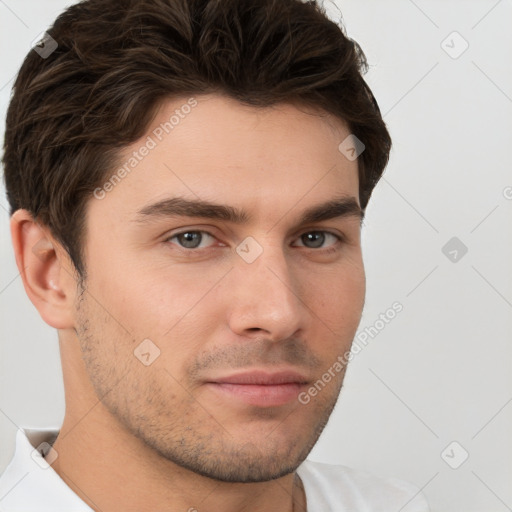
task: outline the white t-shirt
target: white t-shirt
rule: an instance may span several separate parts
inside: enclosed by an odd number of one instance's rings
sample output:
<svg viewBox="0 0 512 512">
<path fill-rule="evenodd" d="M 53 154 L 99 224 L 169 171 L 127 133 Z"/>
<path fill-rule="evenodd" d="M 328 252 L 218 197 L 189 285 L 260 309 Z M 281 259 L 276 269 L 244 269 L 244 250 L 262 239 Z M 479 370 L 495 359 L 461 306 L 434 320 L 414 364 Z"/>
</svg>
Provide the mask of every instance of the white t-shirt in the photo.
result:
<svg viewBox="0 0 512 512">
<path fill-rule="evenodd" d="M 414 486 L 401 480 L 388 478 L 380 478 L 365 472 L 337 465 L 324 464 L 306 460 L 298 467 L 297 472 L 303 482 L 307 504 L 307 512 L 429 512 L 429 507 L 422 493 Z M 48 449 L 58 436 L 58 430 L 19 429 L 17 433 L 15 453 L 11 461 L 0 478 L 0 512 L 89 512 L 93 510 L 76 494 L 66 484 L 47 462 L 37 449 L 41 444 Z"/>
</svg>

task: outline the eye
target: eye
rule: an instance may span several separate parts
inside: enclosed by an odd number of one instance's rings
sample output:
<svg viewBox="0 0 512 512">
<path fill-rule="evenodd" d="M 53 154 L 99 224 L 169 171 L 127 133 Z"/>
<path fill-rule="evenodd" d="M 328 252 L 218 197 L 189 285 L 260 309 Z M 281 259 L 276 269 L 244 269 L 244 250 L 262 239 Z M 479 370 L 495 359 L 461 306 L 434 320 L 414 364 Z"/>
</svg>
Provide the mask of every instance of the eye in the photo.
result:
<svg viewBox="0 0 512 512">
<path fill-rule="evenodd" d="M 212 235 L 205 231 L 195 230 L 189 230 L 179 233 L 175 234 L 164 241 L 169 242 L 175 239 L 178 243 L 180 247 L 187 249 L 194 249 L 205 248 L 206 246 L 201 243 L 208 240 L 209 238 L 213 240 L 214 238 Z"/>
<path fill-rule="evenodd" d="M 167 238 L 164 242 L 176 243 L 181 249 L 203 249 L 210 246 L 215 237 L 206 231 L 198 230 L 187 230 L 173 235 Z M 311 249 L 322 249 L 333 250 L 337 242 L 343 241 L 343 237 L 327 231 L 317 230 L 303 233 L 298 239 L 304 247 Z M 330 241 L 330 244 L 324 245 Z M 210 239 L 210 244 L 207 243 Z"/>
<path fill-rule="evenodd" d="M 299 239 L 306 247 L 314 249 L 331 247 L 337 243 L 338 241 L 342 241 L 342 237 L 333 233 L 326 231 L 313 231 L 302 234 Z M 330 240 L 334 242 L 324 247 L 324 243 Z"/>
</svg>

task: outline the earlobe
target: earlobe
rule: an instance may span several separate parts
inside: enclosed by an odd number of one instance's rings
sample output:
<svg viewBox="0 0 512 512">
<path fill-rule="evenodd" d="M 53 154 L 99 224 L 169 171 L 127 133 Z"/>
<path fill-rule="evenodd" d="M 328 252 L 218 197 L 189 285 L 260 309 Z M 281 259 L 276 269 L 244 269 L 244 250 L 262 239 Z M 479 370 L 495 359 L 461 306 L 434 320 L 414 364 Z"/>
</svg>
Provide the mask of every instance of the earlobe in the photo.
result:
<svg viewBox="0 0 512 512">
<path fill-rule="evenodd" d="M 51 235 L 48 228 L 37 223 L 27 210 L 18 210 L 11 216 L 11 235 L 18 269 L 22 278 L 25 291 L 45 322 L 56 329 L 66 329 L 74 327 L 74 305 L 77 287 L 75 278 L 67 254 L 62 247 Z"/>
</svg>

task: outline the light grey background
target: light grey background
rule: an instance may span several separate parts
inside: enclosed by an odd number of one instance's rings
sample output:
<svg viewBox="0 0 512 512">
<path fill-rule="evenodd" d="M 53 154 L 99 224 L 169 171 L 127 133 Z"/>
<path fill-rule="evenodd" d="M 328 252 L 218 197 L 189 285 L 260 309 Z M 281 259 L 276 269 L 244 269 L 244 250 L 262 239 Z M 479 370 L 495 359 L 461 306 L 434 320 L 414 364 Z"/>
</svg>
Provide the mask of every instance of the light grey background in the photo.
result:
<svg viewBox="0 0 512 512">
<path fill-rule="evenodd" d="M 512 509 L 512 271 L 512 155 L 510 149 L 512 132 L 512 1 L 338 0 L 348 34 L 360 43 L 372 66 L 366 77 L 378 100 L 394 142 L 391 161 L 370 202 L 362 237 L 368 284 L 366 305 L 359 333 L 373 326 L 378 332 L 352 360 L 340 401 L 310 459 L 361 468 L 378 474 L 406 478 L 422 488 L 435 512 L 499 512 Z M 11 249 L 6 198 L 0 197 L 0 472 L 12 456 L 17 425 L 59 428 L 65 411 L 56 331 L 44 324 L 24 292 Z M 32 42 L 68 3 L 61 0 L 0 0 L 0 116 L 3 124 L 13 78 Z M 404 310 L 380 330 L 376 321 L 397 300 Z M 469 249 L 465 255 L 458 249 L 441 250 L 453 236 Z M 449 467 L 460 461 L 466 450 L 470 457 L 456 469 Z M 339 17 L 335 4 L 327 4 L 330 16 Z"/>
</svg>

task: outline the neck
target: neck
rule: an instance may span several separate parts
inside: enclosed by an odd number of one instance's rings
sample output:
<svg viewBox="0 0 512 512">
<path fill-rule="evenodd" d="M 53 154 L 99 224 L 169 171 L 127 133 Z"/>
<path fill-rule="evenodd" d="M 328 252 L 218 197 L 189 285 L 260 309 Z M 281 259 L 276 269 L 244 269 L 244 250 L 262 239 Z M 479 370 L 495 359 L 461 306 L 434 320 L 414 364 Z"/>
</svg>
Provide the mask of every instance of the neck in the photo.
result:
<svg viewBox="0 0 512 512">
<path fill-rule="evenodd" d="M 242 510 L 257 512 L 276 510 L 283 512 L 306 512 L 306 499 L 302 482 L 297 474 L 293 473 L 269 482 L 237 483 L 220 482 L 187 470 L 164 458 L 121 426 L 106 420 L 110 416 L 102 404 L 97 402 L 80 416 L 67 411 L 61 430 L 53 446 L 59 455 L 51 466 L 73 491 L 94 510 L 103 512 L 153 510 L 161 512 L 238 512 Z"/>
</svg>

